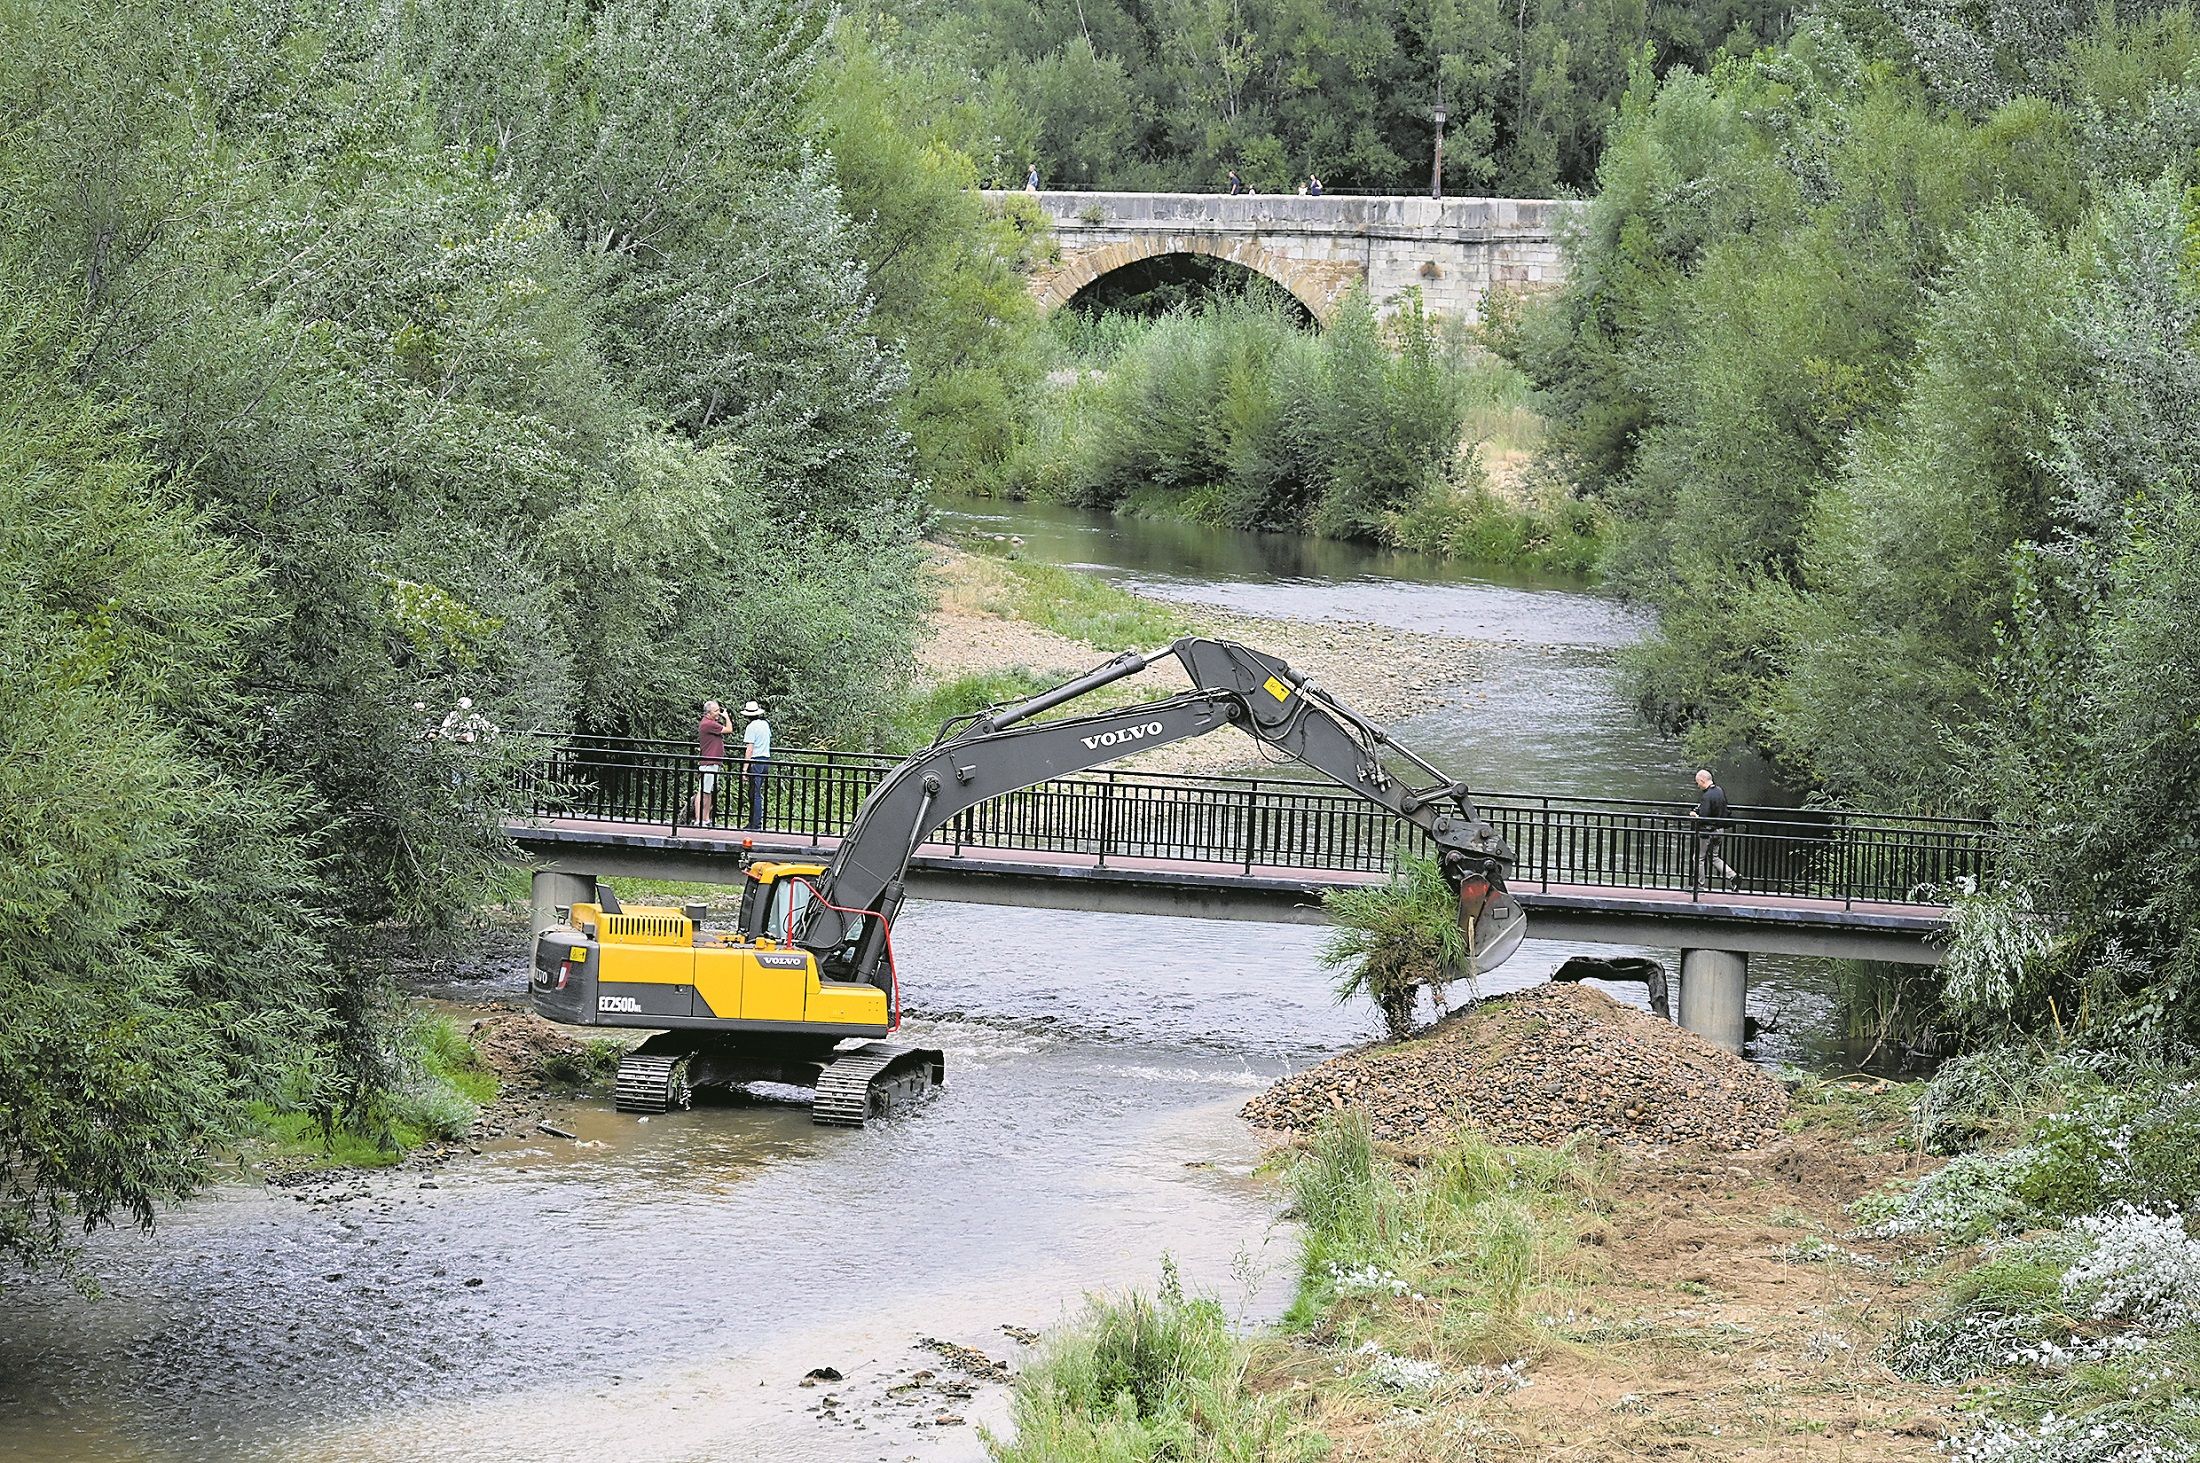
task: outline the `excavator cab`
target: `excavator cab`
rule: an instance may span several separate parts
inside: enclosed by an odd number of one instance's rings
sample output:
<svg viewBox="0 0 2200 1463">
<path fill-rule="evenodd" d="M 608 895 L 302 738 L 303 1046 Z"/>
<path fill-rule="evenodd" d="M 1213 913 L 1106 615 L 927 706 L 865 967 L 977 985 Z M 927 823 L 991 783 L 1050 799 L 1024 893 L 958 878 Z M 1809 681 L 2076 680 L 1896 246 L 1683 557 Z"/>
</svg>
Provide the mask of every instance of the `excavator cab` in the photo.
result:
<svg viewBox="0 0 2200 1463">
<path fill-rule="evenodd" d="M 737 929 L 741 938 L 784 946 L 792 944 L 792 935 L 815 893 L 816 881 L 825 873 L 823 864 L 770 861 L 753 861 L 746 868 L 747 883 L 737 917 Z"/>
</svg>

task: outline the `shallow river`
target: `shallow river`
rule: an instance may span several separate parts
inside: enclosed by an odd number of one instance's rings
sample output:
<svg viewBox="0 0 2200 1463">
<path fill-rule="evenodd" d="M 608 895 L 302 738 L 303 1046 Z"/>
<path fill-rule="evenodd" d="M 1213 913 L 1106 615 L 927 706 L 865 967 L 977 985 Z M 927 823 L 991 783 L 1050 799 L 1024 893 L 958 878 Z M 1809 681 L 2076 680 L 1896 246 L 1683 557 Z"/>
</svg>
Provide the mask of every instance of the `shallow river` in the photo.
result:
<svg viewBox="0 0 2200 1463">
<path fill-rule="evenodd" d="M 0 1279 L 0 1459 L 688 1459 L 944 1459 L 982 1456 L 973 1425 L 1006 1417 L 998 1386 L 964 1402 L 926 1389 L 886 1397 L 922 1369 L 952 1374 L 918 1339 L 933 1336 L 1016 1362 L 1025 1353 L 1002 1329 L 1055 1322 L 1089 1289 L 1153 1284 L 1165 1257 L 1245 1319 L 1268 1318 L 1288 1300 L 1293 1253 L 1235 1107 L 1272 1077 L 1373 1036 L 1374 1017 L 1331 1001 L 1314 928 L 976 907 L 917 906 L 896 930 L 914 1036 L 948 1050 L 949 1087 L 919 1117 L 857 1134 L 813 1131 L 800 1107 L 747 1105 L 638 1121 L 588 1102 L 552 1114 L 576 1139 L 537 1134 L 485 1143 L 482 1157 L 344 1182 L 323 1202 L 241 1185 L 191 1204 L 154 1233 L 95 1236 L 88 1259 L 107 1296 L 86 1302 L 56 1280 Z M 1611 657 L 1641 627 L 1611 602 L 1549 582 L 1487 580 L 1435 565 L 1338 546 L 1019 508 L 984 525 L 1025 537 L 1028 554 L 1095 568 L 1147 592 L 1264 615 L 1361 620 L 1471 635 L 1488 642 L 1442 709 L 1399 729 L 1418 750 L 1490 789 L 1675 797 L 1689 772 L 1671 746 L 1637 728 L 1614 687 Z M 1829 971 L 1813 961 L 1758 960 L 1752 1009 L 1771 1026 L 1760 1055 L 1816 1063 L 1831 1014 Z M 1571 953 L 1635 953 L 1533 942 L 1489 983 L 1499 991 L 1539 981 Z M 509 980 L 449 993 L 461 997 L 521 993 L 516 964 Z M 847 1380 L 805 1390 L 802 1373 L 827 1364 Z"/>
</svg>

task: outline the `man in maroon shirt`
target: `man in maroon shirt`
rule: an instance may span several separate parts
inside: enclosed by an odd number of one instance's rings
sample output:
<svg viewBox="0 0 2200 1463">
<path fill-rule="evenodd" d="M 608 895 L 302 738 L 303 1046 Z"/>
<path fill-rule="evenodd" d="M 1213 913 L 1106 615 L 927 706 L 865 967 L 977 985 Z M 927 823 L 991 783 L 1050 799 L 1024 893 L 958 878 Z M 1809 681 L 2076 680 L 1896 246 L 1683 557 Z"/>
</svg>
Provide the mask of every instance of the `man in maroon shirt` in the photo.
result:
<svg viewBox="0 0 2200 1463">
<path fill-rule="evenodd" d="M 717 778 L 724 762 L 726 737 L 732 731 L 730 718 L 716 699 L 705 701 L 697 730 L 699 790 L 690 803 L 690 822 L 697 826 L 711 826 L 715 820 L 714 800 Z"/>
</svg>

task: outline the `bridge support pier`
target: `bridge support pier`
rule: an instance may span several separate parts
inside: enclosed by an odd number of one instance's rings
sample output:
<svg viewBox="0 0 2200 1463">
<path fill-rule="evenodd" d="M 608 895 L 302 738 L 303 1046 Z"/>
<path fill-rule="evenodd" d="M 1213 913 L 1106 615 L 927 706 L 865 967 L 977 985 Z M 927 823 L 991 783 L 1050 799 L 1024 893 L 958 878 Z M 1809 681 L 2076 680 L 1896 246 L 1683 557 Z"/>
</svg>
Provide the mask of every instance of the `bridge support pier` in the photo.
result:
<svg viewBox="0 0 2200 1463">
<path fill-rule="evenodd" d="M 1679 1025 L 1728 1050 L 1739 1053 L 1744 1047 L 1748 965 L 1747 952 L 1709 949 L 1685 949 L 1681 952 L 1680 973 Z"/>
<path fill-rule="evenodd" d="M 533 872 L 531 882 L 531 934 L 536 936 L 558 924 L 557 909 L 593 899 L 595 891 L 594 877 L 538 867 Z"/>
</svg>

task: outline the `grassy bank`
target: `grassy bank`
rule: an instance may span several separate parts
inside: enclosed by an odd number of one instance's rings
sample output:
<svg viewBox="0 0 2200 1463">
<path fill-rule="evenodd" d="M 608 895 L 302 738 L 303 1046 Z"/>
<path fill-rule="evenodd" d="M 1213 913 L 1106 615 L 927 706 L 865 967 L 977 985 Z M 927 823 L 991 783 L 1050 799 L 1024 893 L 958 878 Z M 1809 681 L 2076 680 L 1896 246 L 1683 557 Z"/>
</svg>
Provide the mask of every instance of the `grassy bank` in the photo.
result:
<svg viewBox="0 0 2200 1463">
<path fill-rule="evenodd" d="M 385 1167 L 399 1162 L 425 1142 L 462 1139 L 501 1091 L 501 1084 L 453 1022 L 442 1016 L 421 1015 L 403 1027 L 398 1079 L 371 1110 L 348 1123 L 330 1124 L 314 1111 L 313 1094 L 302 1082 L 293 1086 L 281 1104 L 255 1104 L 244 1156 L 248 1162 L 332 1167 Z"/>
<path fill-rule="evenodd" d="M 1157 1456 L 1230 1459 L 1354 1456 L 1409 1459 L 1455 1456 L 1481 1401 L 1519 1391 L 1542 1359 L 1565 1342 L 1548 1322 L 1580 1294 L 1591 1273 L 1581 1262 L 1581 1237 L 1607 1206 L 1598 1161 L 1583 1149 L 1500 1148 L 1467 1132 L 1407 1160 L 1378 1150 L 1363 1119 L 1347 1113 L 1282 1162 L 1282 1175 L 1304 1235 L 1297 1298 L 1273 1334 L 1231 1336 L 1213 1301 L 1187 1300 L 1168 1277 L 1157 1296 L 1096 1301 L 1017 1386 L 1015 1441 L 995 1443 L 996 1457 L 1082 1461 Z"/>
<path fill-rule="evenodd" d="M 1285 1178 L 1305 1234 L 1298 1297 L 1274 1336 L 1234 1336 L 1215 1301 L 1187 1298 L 1170 1270 L 1155 1295 L 1091 1301 L 1080 1323 L 1059 1336 L 1016 1386 L 1013 1440 L 993 1440 L 995 1457 L 1029 1463 L 1138 1458 L 1255 1459 L 1318 1458 L 1370 1421 L 1408 1413 L 1431 1423 L 1462 1399 L 1519 1388 L 1546 1345 L 1530 1309 L 1569 1287 L 1580 1228 L 1597 1206 L 1594 1166 L 1576 1150 L 1502 1149 L 1464 1134 L 1410 1167 L 1379 1156 L 1364 1121 L 1348 1116 L 1328 1128 L 1286 1163 Z M 1396 1457 L 1429 1457 L 1420 1421 L 1395 1433 Z"/>
<path fill-rule="evenodd" d="M 1929 1086 L 1814 1081 L 1798 1090 L 1787 1135 L 1756 1155 L 1496 1147 L 1466 1132 L 1416 1151 L 1382 1149 L 1349 1112 L 1279 1163 L 1305 1241 L 1296 1302 L 1271 1333 L 1230 1337 L 1211 1305 L 1174 1293 L 1096 1303 L 1020 1381 L 1014 1418 L 1033 1442 L 995 1443 L 996 1457 L 1025 1459 L 1335 1457 L 1387 1460 L 1645 1456 L 1677 1449 L 1734 1458 L 1959 1456 L 1980 1463 L 2161 1463 L 2200 1456 L 2200 1246 L 2184 1216 L 2200 1197 L 2200 1084 L 2195 1071 L 2080 1054 L 2000 1050 L 1950 1063 Z"/>
<path fill-rule="evenodd" d="M 949 589 L 965 608 L 1029 624 L 1104 652 L 1155 648 L 1191 631 L 1191 620 L 1176 608 L 1127 592 L 1096 575 L 1049 564 L 1027 561 L 987 541 L 965 545 L 977 553 L 971 572 Z"/>
</svg>

